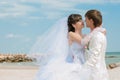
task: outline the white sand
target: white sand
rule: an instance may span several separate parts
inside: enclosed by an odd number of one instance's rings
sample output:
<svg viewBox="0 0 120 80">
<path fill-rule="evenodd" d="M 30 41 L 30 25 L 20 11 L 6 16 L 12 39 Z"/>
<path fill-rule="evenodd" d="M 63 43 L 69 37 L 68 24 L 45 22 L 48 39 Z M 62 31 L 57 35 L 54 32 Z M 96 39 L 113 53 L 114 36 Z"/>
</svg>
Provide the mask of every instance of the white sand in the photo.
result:
<svg viewBox="0 0 120 80">
<path fill-rule="evenodd" d="M 0 80 L 34 80 L 34 77 L 37 71 L 38 71 L 38 67 L 30 66 L 0 66 Z"/>
<path fill-rule="evenodd" d="M 113 69 L 112 69 L 108 71 L 109 73 L 110 80 L 120 80 L 120 67 L 118 67 Z"/>
<path fill-rule="evenodd" d="M 38 67 L 36 66 L 18 66 L 20 65 L 14 66 L 16 65 L 12 66 L 0 65 L 0 80 L 34 80 L 34 78 L 38 70 Z M 110 70 L 108 70 L 110 76 L 110 80 L 120 80 L 120 67 L 115 68 Z"/>
</svg>

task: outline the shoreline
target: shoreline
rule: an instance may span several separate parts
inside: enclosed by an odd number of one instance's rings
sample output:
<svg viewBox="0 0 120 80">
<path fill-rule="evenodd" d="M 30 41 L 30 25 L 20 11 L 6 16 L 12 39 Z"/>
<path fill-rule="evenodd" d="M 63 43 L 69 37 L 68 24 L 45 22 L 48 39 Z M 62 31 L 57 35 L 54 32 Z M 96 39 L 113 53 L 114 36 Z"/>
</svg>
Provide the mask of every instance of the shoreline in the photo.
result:
<svg viewBox="0 0 120 80">
<path fill-rule="evenodd" d="M 13 55 L 13 53 L 11 57 L 11 55 L 7 55 L 3 56 L 0 55 L 1 56 L 0 59 L 1 57 L 0 61 L 1 59 L 0 68 L 0 79 L 3 80 L 21 80 L 22 77 L 22 80 L 34 80 L 35 76 L 37 73 L 39 69 L 39 66 L 35 64 L 34 60 L 29 57 L 25 54 L 20 55 L 22 54 L 17 55 L 19 54 L 17 54 Z M 105 66 L 107 66 L 107 67 L 110 79 L 111 80 L 119 80 L 120 78 L 120 62 L 115 62 L 111 63 Z M 105 57 L 107 58 L 112 59 L 116 58 L 116 56 L 112 56 L 114 55 L 110 56 Z"/>
</svg>

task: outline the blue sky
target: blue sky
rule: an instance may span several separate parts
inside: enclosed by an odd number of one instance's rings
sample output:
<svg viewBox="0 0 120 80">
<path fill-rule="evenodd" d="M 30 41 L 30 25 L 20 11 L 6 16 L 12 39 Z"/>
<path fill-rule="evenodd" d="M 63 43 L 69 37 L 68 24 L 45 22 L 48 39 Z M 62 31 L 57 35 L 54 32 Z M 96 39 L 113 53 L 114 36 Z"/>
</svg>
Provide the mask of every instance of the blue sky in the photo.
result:
<svg viewBox="0 0 120 80">
<path fill-rule="evenodd" d="M 120 27 L 120 0 L 77 0 L 1 0 L 0 3 L 0 53 L 28 53 L 38 37 L 44 33 L 46 29 L 48 29 L 58 20 L 64 17 L 66 17 L 70 15 L 72 13 L 78 13 L 82 15 L 84 20 L 84 15 L 88 9 L 96 9 L 100 10 L 103 16 L 103 27 L 105 27 L 107 31 L 107 40 L 108 38 L 107 52 L 116 51 L 120 51 L 120 47 L 119 49 L 120 43 L 120 31 L 119 33 Z M 84 33 L 88 33 L 89 31 L 86 27 L 83 31 Z"/>
</svg>

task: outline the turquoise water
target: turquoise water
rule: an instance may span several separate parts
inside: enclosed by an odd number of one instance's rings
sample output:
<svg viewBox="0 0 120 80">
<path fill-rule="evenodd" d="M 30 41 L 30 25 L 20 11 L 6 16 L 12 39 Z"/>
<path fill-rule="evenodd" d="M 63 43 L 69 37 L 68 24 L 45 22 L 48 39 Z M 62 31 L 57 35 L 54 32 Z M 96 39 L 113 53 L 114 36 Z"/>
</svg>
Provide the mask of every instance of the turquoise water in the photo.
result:
<svg viewBox="0 0 120 80">
<path fill-rule="evenodd" d="M 106 64 L 115 63 L 120 62 L 120 52 L 106 52 Z"/>
</svg>

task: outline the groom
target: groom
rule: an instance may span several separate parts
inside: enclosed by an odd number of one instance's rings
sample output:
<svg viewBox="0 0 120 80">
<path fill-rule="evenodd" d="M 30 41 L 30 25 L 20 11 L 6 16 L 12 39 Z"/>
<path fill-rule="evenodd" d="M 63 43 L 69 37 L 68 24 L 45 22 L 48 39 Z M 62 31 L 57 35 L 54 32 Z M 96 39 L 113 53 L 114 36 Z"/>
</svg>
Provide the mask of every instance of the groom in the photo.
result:
<svg viewBox="0 0 120 80">
<path fill-rule="evenodd" d="M 91 33 L 88 34 L 88 35 L 90 39 L 87 40 L 90 40 L 86 43 L 86 47 L 87 47 L 85 51 L 86 56 L 87 55 L 85 64 L 83 65 L 86 66 L 91 70 L 91 73 L 89 77 L 89 80 L 108 80 L 108 75 L 105 62 L 105 58 L 106 46 L 106 36 L 103 30 L 101 24 L 102 26 L 102 16 L 100 12 L 101 11 L 95 10 L 90 10 L 86 12 L 85 17 L 85 19 L 86 25 L 89 29 L 90 27 Z M 84 37 L 83 39 L 81 42 L 82 44 L 82 41 L 84 42 Z"/>
<path fill-rule="evenodd" d="M 85 55 L 86 61 L 83 65 L 81 69 L 79 69 L 80 71 L 81 80 L 108 80 L 108 75 L 106 67 L 105 60 L 106 44 L 107 44 L 105 32 L 107 31 L 103 28 L 102 27 L 102 16 L 100 12 L 101 11 L 95 10 L 90 10 L 86 12 L 85 17 L 86 26 L 89 28 L 90 28 L 91 32 L 86 36 L 83 38 L 82 39 L 75 35 L 77 34 L 73 33 L 70 33 L 70 35 L 74 41 L 78 42 L 79 43 L 84 46 L 85 46 Z"/>
</svg>

